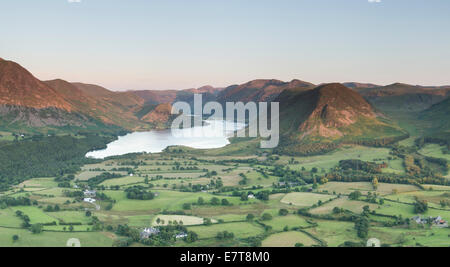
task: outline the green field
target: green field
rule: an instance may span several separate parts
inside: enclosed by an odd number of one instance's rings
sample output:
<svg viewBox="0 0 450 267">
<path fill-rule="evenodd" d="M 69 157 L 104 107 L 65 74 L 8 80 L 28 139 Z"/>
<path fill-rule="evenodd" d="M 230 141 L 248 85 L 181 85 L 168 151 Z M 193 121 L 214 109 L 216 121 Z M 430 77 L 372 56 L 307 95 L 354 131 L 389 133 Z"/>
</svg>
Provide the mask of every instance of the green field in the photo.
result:
<svg viewBox="0 0 450 267">
<path fill-rule="evenodd" d="M 295 215 L 290 215 L 286 216 L 279 216 L 269 221 L 263 223 L 270 226 L 271 226 L 274 231 L 283 231 L 284 227 L 288 226 L 290 228 L 297 227 L 301 227 L 301 228 L 310 226 L 310 224 L 303 218 L 299 216 Z"/>
<path fill-rule="evenodd" d="M 188 229 L 197 233 L 200 239 L 208 238 L 212 238 L 216 237 L 217 233 L 220 232 L 227 231 L 233 233 L 236 237 L 241 238 L 245 238 L 258 235 L 264 232 L 264 229 L 261 227 L 251 223 L 241 222 L 237 222 L 239 223 L 234 223 L 214 224 L 210 226 L 194 226 L 188 227 Z"/>
<path fill-rule="evenodd" d="M 180 224 L 182 221 L 182 224 L 186 226 L 199 225 L 203 224 L 204 220 L 203 218 L 191 216 L 177 215 L 158 215 L 154 217 L 152 224 L 153 226 L 164 225 L 168 225 L 170 221 L 171 222 L 176 222 Z M 157 221 L 158 217 L 162 222 L 158 223 Z M 217 221 L 213 220 L 212 222 L 214 223 Z"/>
<path fill-rule="evenodd" d="M 271 235 L 262 242 L 262 246 L 265 247 L 292 247 L 296 245 L 294 244 L 300 243 L 307 247 L 319 244 L 313 239 L 307 235 L 303 233 L 299 232 L 284 232 L 280 233 Z"/>
<path fill-rule="evenodd" d="M 266 155 L 245 155 L 235 150 L 237 156 L 219 155 L 219 150 L 212 150 L 200 155 L 197 150 L 188 155 L 182 154 L 149 154 L 113 159 L 100 163 L 86 165 L 77 172 L 70 188 L 60 188 L 54 177 L 29 179 L 2 193 L 2 197 L 24 197 L 36 202 L 31 206 L 16 206 L 0 208 L 0 241 L 2 246 L 65 246 L 68 236 L 80 239 L 85 246 L 112 246 L 113 242 L 127 237 L 117 235 L 116 229 L 121 225 L 127 225 L 140 231 L 151 226 L 161 228 L 175 221 L 198 235 L 199 240 L 191 244 L 181 240 L 173 241 L 170 246 L 248 246 L 251 239 L 261 240 L 263 246 L 294 246 L 297 242 L 307 246 L 338 246 L 348 241 L 363 244 L 368 239 L 358 237 L 354 222 L 339 221 L 341 214 L 333 214 L 335 206 L 349 212 L 344 214 L 360 215 L 364 206 L 377 213 L 368 215 L 371 222 L 369 237 L 381 238 L 384 244 L 416 246 L 422 245 L 439 246 L 448 245 L 444 229 L 428 228 L 419 229 L 403 225 L 383 228 L 383 224 L 392 224 L 395 219 L 378 215 L 401 216 L 404 220 L 415 216 L 413 203 L 418 199 L 428 201 L 428 211 L 423 216 L 442 216 L 445 220 L 450 220 L 450 207 L 441 207 L 441 202 L 447 200 L 450 186 L 434 185 L 424 185 L 425 191 L 415 185 L 379 183 L 376 190 L 370 182 L 341 182 L 329 181 L 306 193 L 312 184 L 310 180 L 304 185 L 288 189 L 277 187 L 281 177 L 270 171 L 276 166 L 282 166 L 286 170 L 296 170 L 303 176 L 308 176 L 313 167 L 319 168 L 314 178 L 318 179 L 337 167 L 341 159 L 358 159 L 380 163 L 387 162 L 389 167 L 382 172 L 404 174 L 403 160 L 392 156 L 389 148 L 370 148 L 359 146 L 346 146 L 334 152 L 319 156 L 297 157 L 277 156 L 273 159 Z M 121 173 L 122 177 L 103 181 L 96 188 L 98 192 L 106 195 L 107 199 L 97 201 L 97 206 L 83 202 L 83 198 L 67 197 L 63 191 L 77 192 L 85 189 L 90 183 L 89 179 L 105 172 Z M 128 199 L 125 190 L 134 184 L 157 194 L 153 200 Z M 33 234 L 22 226 L 23 222 L 16 214 L 17 209 L 29 216 L 31 224 L 46 224 L 41 234 Z M 269 191 L 268 199 L 240 199 L 251 192 L 256 195 L 263 191 Z M 377 193 L 377 202 L 384 198 L 384 204 L 375 204 L 364 201 L 368 193 Z M 235 237 L 228 239 L 217 239 L 217 233 L 225 231 L 233 233 Z M 348 195 L 359 190 L 363 195 L 359 201 L 349 200 Z M 117 168 L 132 168 L 135 174 L 131 177 L 125 172 L 117 172 Z M 411 234 L 403 244 L 398 243 L 402 233 Z M 57 205 L 60 209 L 56 212 L 46 211 L 47 207 Z M 97 218 L 101 227 L 96 229 L 92 224 L 93 218 Z M 299 209 L 310 212 L 308 216 L 298 215 Z M 222 192 L 213 186 L 219 183 L 226 189 Z M 204 218 L 212 219 L 212 225 L 204 225 Z M 19 241 L 12 243 L 13 234 L 19 234 Z M 219 199 L 219 204 L 213 205 L 209 202 L 214 198 Z M 272 219 L 262 220 L 265 213 L 272 215 Z M 286 209 L 288 214 L 284 216 L 280 215 L 280 209 Z M 141 243 L 135 242 L 130 246 L 145 246 Z M 197 170 L 180 169 L 196 166 Z M 201 205 L 197 204 L 200 197 L 205 202 Z M 249 214 L 254 215 L 253 219 L 246 219 Z M 76 224 L 71 229 L 67 223 Z M 225 198 L 228 204 L 221 204 Z M 86 209 L 91 212 L 87 217 Z M 215 157 L 209 153 L 218 153 Z"/>
<path fill-rule="evenodd" d="M 0 246 L 5 247 L 65 247 L 69 239 L 74 238 L 79 239 L 82 247 L 108 247 L 112 246 L 114 235 L 107 233 L 98 232 L 80 233 L 46 232 L 39 234 L 33 234 L 27 230 L 19 229 L 9 229 L 0 227 Z M 19 240 L 13 243 L 12 236 L 15 235 L 19 235 Z"/>
<path fill-rule="evenodd" d="M 443 152 L 444 146 L 441 146 L 437 144 L 426 144 L 419 152 L 419 153 L 425 156 L 437 158 L 447 159 L 445 160 L 450 161 L 450 154 L 444 154 Z"/>
<path fill-rule="evenodd" d="M 295 206 L 302 207 L 309 207 L 313 205 L 318 203 L 320 201 L 324 202 L 334 198 L 333 196 L 321 194 L 307 193 L 291 193 L 284 196 L 281 200 L 281 202 L 287 204 L 291 204 Z"/>
<path fill-rule="evenodd" d="M 346 197 L 342 197 L 327 203 L 319 207 L 315 208 L 310 211 L 313 214 L 328 214 L 332 213 L 333 209 L 336 207 L 342 208 L 350 211 L 354 213 L 359 214 L 363 211 L 363 207 L 365 206 L 369 206 L 371 210 L 374 210 L 378 208 L 378 205 L 365 202 L 361 201 L 354 201 L 350 200 Z"/>
</svg>

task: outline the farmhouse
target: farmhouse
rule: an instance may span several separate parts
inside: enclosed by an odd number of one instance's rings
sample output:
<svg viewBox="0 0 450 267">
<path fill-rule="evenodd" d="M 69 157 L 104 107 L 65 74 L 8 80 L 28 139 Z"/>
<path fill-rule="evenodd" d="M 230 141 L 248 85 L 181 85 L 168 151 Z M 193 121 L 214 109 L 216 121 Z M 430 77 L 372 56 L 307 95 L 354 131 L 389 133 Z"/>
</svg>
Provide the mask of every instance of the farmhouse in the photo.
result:
<svg viewBox="0 0 450 267">
<path fill-rule="evenodd" d="M 84 196 L 90 198 L 92 198 L 96 196 L 96 191 L 94 190 L 85 190 L 84 192 Z"/>
<path fill-rule="evenodd" d="M 183 233 L 180 233 L 176 235 L 176 239 L 179 239 L 184 238 L 188 236 L 186 233 L 182 232 Z"/>
<path fill-rule="evenodd" d="M 251 194 L 249 194 L 248 197 L 248 199 L 255 199 L 255 195 Z"/>
<path fill-rule="evenodd" d="M 430 223 L 438 227 L 448 227 L 448 222 L 444 220 L 443 219 L 441 216 L 438 216 L 434 218 L 432 217 L 427 217 L 415 216 L 410 219 L 418 224 L 426 224 Z"/>
<path fill-rule="evenodd" d="M 150 237 L 152 235 L 156 235 L 160 233 L 160 230 L 158 228 L 150 227 L 151 228 L 146 228 L 140 233 L 141 239 L 146 239 Z"/>
</svg>

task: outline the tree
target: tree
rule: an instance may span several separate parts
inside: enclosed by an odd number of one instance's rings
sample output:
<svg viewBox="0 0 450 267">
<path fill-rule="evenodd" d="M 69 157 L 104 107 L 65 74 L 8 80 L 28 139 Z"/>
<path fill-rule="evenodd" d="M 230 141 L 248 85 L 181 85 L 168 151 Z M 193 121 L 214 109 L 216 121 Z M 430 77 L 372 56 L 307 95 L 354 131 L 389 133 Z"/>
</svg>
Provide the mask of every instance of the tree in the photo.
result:
<svg viewBox="0 0 450 267">
<path fill-rule="evenodd" d="M 421 214 L 427 212 L 428 208 L 428 205 L 426 201 L 424 200 L 416 200 L 416 201 L 414 205 L 414 212 L 417 214 Z"/>
<path fill-rule="evenodd" d="M 91 217 L 92 214 L 91 211 L 87 210 L 89 211 L 86 211 L 85 216 L 87 217 Z"/>
<path fill-rule="evenodd" d="M 221 203 L 223 206 L 227 206 L 230 205 L 229 201 L 226 199 L 222 199 Z"/>
<path fill-rule="evenodd" d="M 186 237 L 185 238 L 185 242 L 190 243 L 192 243 L 198 240 L 198 236 L 195 232 L 189 231 L 191 232 L 188 232 Z"/>
<path fill-rule="evenodd" d="M 295 246 L 296 247 L 304 247 L 304 244 L 300 243 L 296 243 Z"/>
<path fill-rule="evenodd" d="M 74 229 L 73 225 L 70 225 L 69 227 L 69 231 L 72 232 L 74 231 Z"/>
<path fill-rule="evenodd" d="M 370 206 L 366 205 L 363 207 L 363 212 L 370 212 Z"/>
<path fill-rule="evenodd" d="M 375 177 L 372 182 L 372 185 L 375 190 L 379 189 L 378 188 L 379 183 L 377 178 Z"/>
<path fill-rule="evenodd" d="M 189 203 L 184 203 L 183 205 L 183 209 L 186 210 L 190 210 L 191 208 L 191 204 Z"/>
<path fill-rule="evenodd" d="M 19 240 L 19 236 L 17 235 L 13 235 L 12 239 L 14 243 L 15 242 Z"/>
<path fill-rule="evenodd" d="M 210 202 L 211 202 L 211 205 L 216 206 L 220 204 L 220 200 L 216 197 L 213 197 Z"/>
<path fill-rule="evenodd" d="M 342 211 L 342 209 L 338 207 L 334 207 L 332 211 L 334 215 L 335 214 L 340 214 Z"/>
<path fill-rule="evenodd" d="M 203 198 L 201 197 L 199 197 L 197 201 L 197 204 L 200 205 L 204 205 L 204 203 L 205 203 Z"/>
<path fill-rule="evenodd" d="M 280 209 L 279 212 L 280 217 L 281 216 L 285 216 L 288 215 L 289 211 L 286 209 Z"/>
<path fill-rule="evenodd" d="M 253 214 L 248 214 L 246 217 L 247 221 L 253 221 L 255 217 Z"/>
<path fill-rule="evenodd" d="M 355 191 L 349 194 L 349 198 L 352 200 L 358 200 L 362 195 L 360 191 Z"/>
<path fill-rule="evenodd" d="M 33 234 L 38 234 L 42 232 L 43 226 L 40 224 L 33 224 L 30 229 Z"/>
<path fill-rule="evenodd" d="M 268 221 L 273 219 L 271 218 L 273 218 L 271 214 L 267 213 L 264 213 L 261 218 L 263 221 Z"/>
<path fill-rule="evenodd" d="M 363 238 L 367 238 L 369 230 L 370 224 L 369 219 L 365 216 L 360 216 L 355 222 L 355 228 L 357 231 L 357 233 L 358 237 Z"/>
</svg>

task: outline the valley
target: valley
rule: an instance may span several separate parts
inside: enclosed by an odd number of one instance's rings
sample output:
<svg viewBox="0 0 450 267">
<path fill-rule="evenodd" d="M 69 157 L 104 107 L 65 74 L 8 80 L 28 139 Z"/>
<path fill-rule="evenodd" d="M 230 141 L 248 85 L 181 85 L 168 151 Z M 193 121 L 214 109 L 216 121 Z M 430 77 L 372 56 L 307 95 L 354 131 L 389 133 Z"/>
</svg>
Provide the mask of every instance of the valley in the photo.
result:
<svg viewBox="0 0 450 267">
<path fill-rule="evenodd" d="M 427 201 L 427 211 L 419 213 L 425 218 L 439 216 L 446 221 L 450 221 L 450 208 L 448 204 L 450 185 L 410 184 L 354 181 L 348 182 L 321 179 L 326 173 L 339 168 L 341 161 L 357 158 L 366 161 L 387 163 L 389 168 L 404 174 L 404 168 L 393 160 L 389 149 L 349 145 L 329 154 L 307 157 L 290 157 L 260 154 L 253 155 L 241 150 L 241 156 L 208 156 L 201 150 L 180 151 L 175 146 L 157 154 L 133 154 L 109 158 L 90 164 L 86 164 L 73 176 L 67 176 L 68 184 L 62 184 L 59 177 L 33 178 L 25 181 L 0 194 L 0 199 L 8 201 L 0 203 L 0 245 L 5 246 L 64 246 L 69 237 L 79 239 L 83 246 L 287 246 L 365 246 L 366 236 L 361 236 L 353 221 L 362 214 L 366 214 L 368 221 L 367 237 L 379 239 L 384 246 L 446 246 L 449 242 L 448 229 L 433 223 L 418 224 L 412 220 L 416 215 L 415 206 L 417 201 Z M 150 228 L 177 234 L 188 234 L 179 238 L 157 234 L 141 239 L 140 232 Z M 34 233 L 24 229 L 24 221 L 31 225 L 40 225 L 39 232 Z M 95 205 L 87 202 L 87 186 L 94 190 Z M 16 242 L 12 240 L 13 235 L 20 237 Z M 31 202 L 18 203 L 26 198 Z M 145 193 L 153 195 L 147 199 Z M 131 188 L 135 194 L 130 196 Z M 356 198 L 354 192 L 360 192 Z"/>
<path fill-rule="evenodd" d="M 301 80 L 287 82 L 271 79 L 260 79 L 222 88 L 207 86 L 196 89 L 174 90 L 149 90 L 117 92 L 95 85 L 61 80 L 41 81 L 15 62 L 0 59 L 0 246 L 65 246 L 69 238 L 76 238 L 86 247 L 139 247 L 259 247 L 288 246 L 353 247 L 366 246 L 368 238 L 377 238 L 383 246 L 449 246 L 450 196 L 448 98 L 450 87 L 423 87 L 397 83 L 385 86 L 352 82 L 315 85 Z M 273 149 L 260 149 L 261 138 L 239 138 L 230 133 L 210 140 L 204 137 L 176 139 L 168 128 L 175 116 L 171 114 L 172 104 L 182 100 L 192 107 L 194 94 L 201 94 L 204 101 L 231 102 L 278 102 L 280 106 L 280 145 Z M 208 121 L 201 129 L 207 129 L 215 123 L 234 123 L 221 121 Z M 235 130 L 246 128 L 242 122 Z"/>
</svg>

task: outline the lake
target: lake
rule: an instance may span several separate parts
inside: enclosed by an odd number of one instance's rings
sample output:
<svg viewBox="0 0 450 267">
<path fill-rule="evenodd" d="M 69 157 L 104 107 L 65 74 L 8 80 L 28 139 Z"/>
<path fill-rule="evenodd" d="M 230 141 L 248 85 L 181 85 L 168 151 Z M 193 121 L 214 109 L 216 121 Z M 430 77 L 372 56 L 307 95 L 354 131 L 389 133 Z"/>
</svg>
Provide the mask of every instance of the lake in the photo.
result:
<svg viewBox="0 0 450 267">
<path fill-rule="evenodd" d="M 87 153 L 86 157 L 101 159 L 111 156 L 117 156 L 132 153 L 140 153 L 144 152 L 151 153 L 157 153 L 161 152 L 166 148 L 170 146 L 185 146 L 197 149 L 208 149 L 224 147 L 230 143 L 228 139 L 233 136 L 235 131 L 245 128 L 245 124 L 243 123 L 218 120 L 207 120 L 204 125 L 185 129 L 163 130 L 159 131 L 157 130 L 145 132 L 134 132 L 120 137 L 115 141 L 108 144 L 106 149 L 94 151 Z"/>
</svg>

